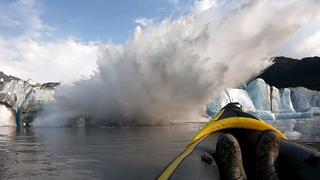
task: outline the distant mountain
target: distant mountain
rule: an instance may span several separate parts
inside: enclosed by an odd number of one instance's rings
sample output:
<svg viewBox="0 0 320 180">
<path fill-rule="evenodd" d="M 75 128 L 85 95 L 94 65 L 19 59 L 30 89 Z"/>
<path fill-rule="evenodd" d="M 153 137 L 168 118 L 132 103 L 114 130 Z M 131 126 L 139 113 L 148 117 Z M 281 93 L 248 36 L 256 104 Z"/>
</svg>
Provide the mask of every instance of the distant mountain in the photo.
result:
<svg viewBox="0 0 320 180">
<path fill-rule="evenodd" d="M 304 58 L 300 60 L 298 59 L 294 59 L 286 57 L 276 57 L 274 60 L 274 64 L 268 68 L 261 74 L 257 77 L 264 79 L 266 83 L 267 83 L 278 88 L 293 87 L 298 87 L 300 86 L 315 90 L 320 90 L 320 57 L 314 56 L 316 57 L 310 57 Z"/>
</svg>

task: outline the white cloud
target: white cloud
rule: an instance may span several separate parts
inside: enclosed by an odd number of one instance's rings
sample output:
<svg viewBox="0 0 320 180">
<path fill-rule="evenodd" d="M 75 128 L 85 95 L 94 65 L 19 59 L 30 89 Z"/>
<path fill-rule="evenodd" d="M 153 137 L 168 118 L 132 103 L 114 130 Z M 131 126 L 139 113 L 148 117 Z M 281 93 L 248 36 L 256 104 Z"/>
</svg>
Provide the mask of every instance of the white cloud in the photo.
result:
<svg viewBox="0 0 320 180">
<path fill-rule="evenodd" d="M 203 11 L 207 10 L 212 7 L 216 5 L 216 0 L 196 0 L 194 3 L 193 7 L 192 8 L 192 12 L 196 14 L 199 13 L 203 12 Z"/>
<path fill-rule="evenodd" d="M 70 39 L 64 40 L 57 42 L 52 42 L 38 41 L 30 39 L 19 38 L 17 39 L 0 39 L 0 60 L 1 70 L 9 74 L 17 76 L 24 79 L 31 79 L 42 82 L 49 81 L 60 81 L 69 83 L 78 80 L 83 77 L 87 77 L 91 75 L 96 68 L 97 51 L 98 47 L 97 43 L 85 43 Z"/>
<path fill-rule="evenodd" d="M 47 25 L 41 20 L 40 15 L 39 5 L 38 1 L 34 0 L 19 0 L 15 1 L 11 1 L 10 3 L 3 3 L 5 2 L 0 3 L 0 27 L 14 28 L 16 30 L 18 29 L 25 33 L 28 32 L 46 32 L 51 31 L 55 28 L 53 28 Z"/>
<path fill-rule="evenodd" d="M 135 24 L 136 23 L 140 25 L 145 26 L 153 23 L 153 19 L 149 19 L 144 17 L 139 17 L 135 20 Z"/>
<path fill-rule="evenodd" d="M 302 47 L 303 51 L 311 53 L 309 54 L 305 54 L 308 55 L 318 55 L 319 57 L 320 53 L 320 31 L 319 31 L 315 34 L 314 34 L 306 39 L 305 44 L 305 45 L 306 46 Z"/>
<path fill-rule="evenodd" d="M 69 83 L 78 80 L 83 77 L 87 77 L 91 75 L 96 68 L 97 52 L 98 46 L 97 42 L 82 42 L 73 38 L 51 41 L 44 40 L 48 35 L 52 35 L 54 28 L 44 23 L 40 17 L 41 11 L 39 1 L 35 0 L 19 0 L 8 3 L 0 2 L 0 28 L 2 27 L 21 32 L 14 37 L 6 37 L 5 34 L 0 34 L 0 71 L 25 79 L 31 79 L 42 82 L 51 81 L 60 81 Z"/>
<path fill-rule="evenodd" d="M 320 56 L 320 17 L 313 17 L 312 19 L 305 23 L 305 25 L 298 30 L 287 42 L 281 45 L 279 49 L 274 53 L 277 55 L 287 56 L 297 58 L 309 57 L 314 56 Z"/>
</svg>

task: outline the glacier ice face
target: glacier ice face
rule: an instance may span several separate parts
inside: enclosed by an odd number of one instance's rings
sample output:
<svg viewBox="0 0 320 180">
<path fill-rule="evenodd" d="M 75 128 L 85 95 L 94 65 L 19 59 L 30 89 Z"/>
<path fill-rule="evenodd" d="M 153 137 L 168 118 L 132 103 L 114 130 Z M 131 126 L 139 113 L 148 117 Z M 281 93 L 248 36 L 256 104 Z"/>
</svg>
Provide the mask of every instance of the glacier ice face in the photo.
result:
<svg viewBox="0 0 320 180">
<path fill-rule="evenodd" d="M 271 92 L 270 96 L 271 106 L 271 111 L 276 112 L 282 111 L 281 110 L 281 104 L 280 106 L 281 101 L 281 97 L 280 92 L 277 88 L 272 86 L 271 88 L 270 86 L 270 94 Z"/>
<path fill-rule="evenodd" d="M 229 103 L 230 103 L 230 99 L 228 95 L 224 90 L 223 92 L 221 92 L 219 96 L 212 99 L 210 103 L 207 106 L 207 113 L 211 116 L 212 116 L 217 113 L 220 109 Z"/>
<path fill-rule="evenodd" d="M 32 122 L 33 118 L 34 120 L 38 114 L 42 109 L 42 106 L 49 101 L 52 101 L 53 99 L 55 90 L 54 87 L 47 87 L 46 84 L 42 84 L 44 85 L 38 86 L 33 88 L 33 93 L 29 96 L 27 101 L 23 104 L 23 112 L 25 112 L 22 117 L 23 121 L 24 122 L 28 123 L 28 124 Z"/>
<path fill-rule="evenodd" d="M 270 91 L 270 87 L 269 85 L 265 83 L 263 79 L 258 78 L 253 81 L 249 83 L 245 90 L 246 90 L 251 98 L 254 105 L 255 109 L 265 111 L 271 111 Z"/>
<path fill-rule="evenodd" d="M 290 113 L 294 113 L 295 111 L 295 110 L 292 103 L 291 99 L 291 95 L 290 90 L 289 88 L 283 88 L 285 89 L 281 89 L 280 97 L 280 101 L 279 112 Z"/>
<path fill-rule="evenodd" d="M 238 102 L 242 105 L 244 110 L 248 111 L 257 117 L 261 119 L 269 120 L 280 119 L 288 119 L 305 118 L 309 118 L 313 116 L 320 116 L 320 92 L 307 89 L 302 87 L 294 88 L 289 88 L 277 89 L 276 87 L 270 86 L 261 79 L 256 79 L 250 83 L 243 89 L 228 89 L 224 91 L 221 95 L 215 98 L 209 103 L 208 108 L 209 115 L 214 115 L 218 111 L 224 106 L 230 102 Z"/>
<path fill-rule="evenodd" d="M 320 93 L 319 92 L 314 90 L 310 90 L 306 88 L 302 87 L 298 87 L 296 88 L 290 88 L 291 92 L 291 97 L 294 109 L 299 112 L 303 112 L 307 111 L 312 107 L 319 107 L 319 103 L 320 99 L 319 97 Z"/>
<path fill-rule="evenodd" d="M 242 106 L 243 109 L 247 111 L 255 111 L 255 108 L 251 99 L 249 95 L 248 96 L 248 92 L 243 89 L 232 89 L 230 88 L 226 90 L 226 92 L 230 100 L 230 102 L 239 102 Z"/>
<path fill-rule="evenodd" d="M 15 110 L 19 109 L 18 108 L 22 103 L 24 101 L 27 94 L 27 93 L 31 91 L 33 87 L 31 85 L 24 81 L 18 80 L 13 80 L 7 83 L 3 82 L 1 82 L 1 86 L 2 88 L 0 92 L 0 102 L 4 102 L 8 104 Z"/>
<path fill-rule="evenodd" d="M 19 122 L 26 122 L 28 123 L 34 119 L 37 113 L 41 108 L 43 104 L 53 99 L 54 92 L 54 88 L 60 83 L 46 83 L 44 84 L 28 83 L 32 81 L 12 80 L 8 82 L 0 82 L 0 104 L 6 106 L 6 108 L 13 112 L 15 120 L 14 123 Z M 11 124 L 11 118 L 7 123 Z M 1 127 L 1 122 L 0 125 Z"/>
<path fill-rule="evenodd" d="M 292 104 L 291 100 L 290 89 L 286 88 L 278 90 L 276 87 L 271 87 L 271 111 L 277 113 L 294 113 L 295 111 Z"/>
<path fill-rule="evenodd" d="M 253 104 L 247 92 L 243 89 L 233 89 L 229 88 L 221 93 L 218 97 L 213 99 L 207 106 L 207 111 L 209 115 L 213 115 L 226 105 L 231 102 L 239 102 L 242 106 L 243 109 L 247 111 L 255 111 L 254 105 Z"/>
</svg>

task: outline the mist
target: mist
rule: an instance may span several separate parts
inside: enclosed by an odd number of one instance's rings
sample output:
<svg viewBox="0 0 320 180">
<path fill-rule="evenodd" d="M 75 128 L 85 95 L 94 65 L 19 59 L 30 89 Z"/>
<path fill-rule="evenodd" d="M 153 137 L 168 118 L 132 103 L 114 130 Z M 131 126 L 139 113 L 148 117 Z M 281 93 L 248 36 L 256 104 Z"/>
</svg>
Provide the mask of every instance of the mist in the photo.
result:
<svg viewBox="0 0 320 180">
<path fill-rule="evenodd" d="M 228 87 L 235 87 L 255 76 L 271 64 L 272 57 L 284 52 L 278 49 L 315 17 L 319 17 L 320 2 L 316 0 L 287 0 L 283 1 L 269 0 L 254 0 L 250 1 L 217 1 L 213 7 L 201 13 L 195 14 L 191 13 L 178 18 L 168 18 L 160 22 L 152 22 L 136 27 L 132 36 L 122 45 L 117 45 L 110 43 L 100 45 L 98 52 L 97 71 L 88 79 L 78 81 L 70 85 L 63 85 L 56 90 L 54 101 L 46 105 L 42 113 L 34 122 L 34 126 L 63 126 L 73 124 L 75 120 L 80 119 L 88 124 L 120 125 L 128 123 L 139 124 L 161 124 L 184 121 L 197 120 L 203 116 L 205 105 L 215 96 Z"/>
</svg>

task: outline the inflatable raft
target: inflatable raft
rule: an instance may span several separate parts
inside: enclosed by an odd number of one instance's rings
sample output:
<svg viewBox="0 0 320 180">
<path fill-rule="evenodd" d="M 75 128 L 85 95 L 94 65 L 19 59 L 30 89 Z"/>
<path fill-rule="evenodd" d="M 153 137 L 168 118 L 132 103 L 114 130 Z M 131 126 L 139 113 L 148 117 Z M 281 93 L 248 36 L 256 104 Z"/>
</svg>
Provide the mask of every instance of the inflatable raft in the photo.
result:
<svg viewBox="0 0 320 180">
<path fill-rule="evenodd" d="M 255 147 L 259 137 L 262 132 L 268 130 L 273 130 L 280 138 L 280 150 L 276 166 L 277 171 L 280 179 L 301 179 L 320 180 L 320 153 L 313 149 L 290 141 L 277 129 L 272 126 L 248 113 L 244 112 L 238 103 L 230 103 L 220 110 L 217 114 L 192 140 L 187 146 L 184 151 L 169 164 L 157 178 L 161 180 L 166 179 L 188 179 L 192 180 L 201 179 L 207 179 L 216 180 L 220 179 L 219 167 L 216 161 L 216 146 L 219 135 L 226 132 L 231 133 L 238 139 L 242 151 L 243 163 L 248 179 L 254 179 L 255 161 Z"/>
</svg>

